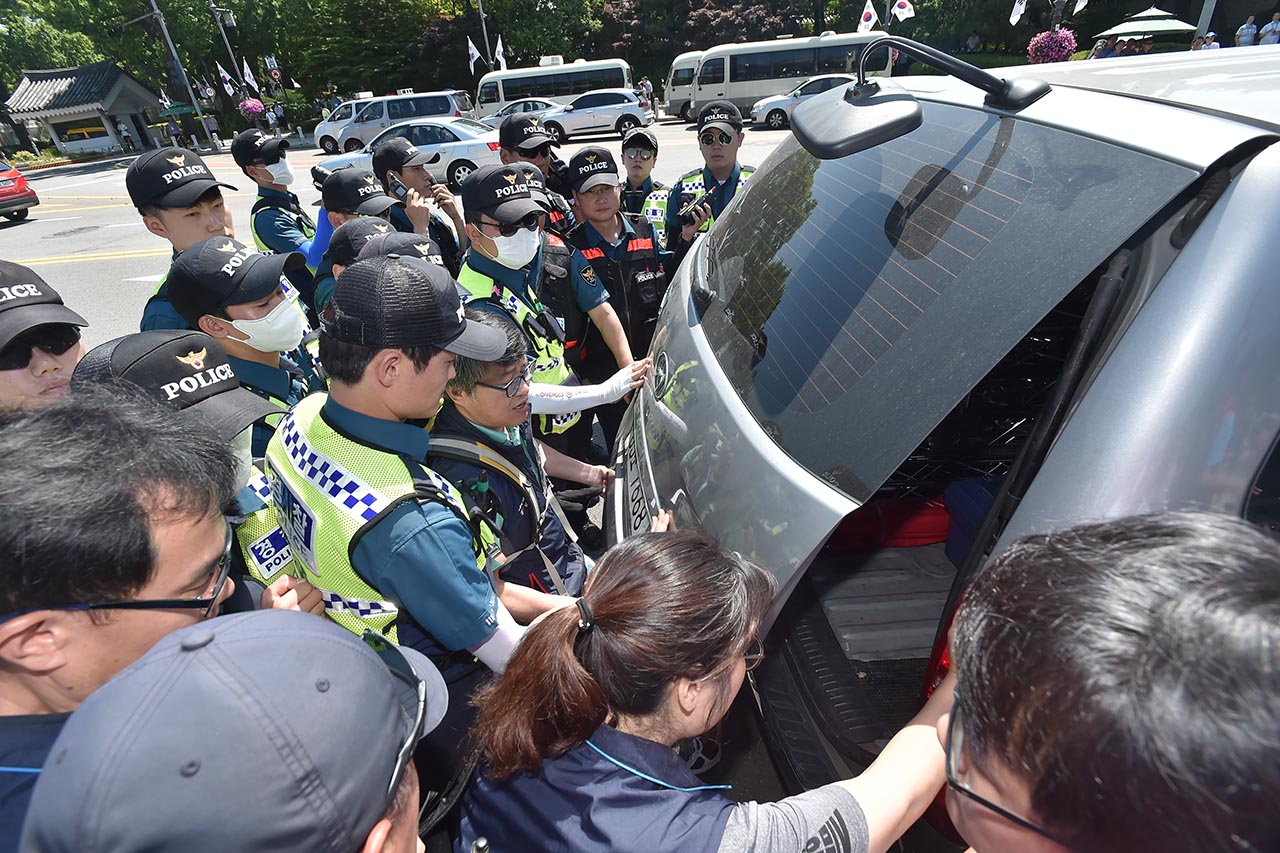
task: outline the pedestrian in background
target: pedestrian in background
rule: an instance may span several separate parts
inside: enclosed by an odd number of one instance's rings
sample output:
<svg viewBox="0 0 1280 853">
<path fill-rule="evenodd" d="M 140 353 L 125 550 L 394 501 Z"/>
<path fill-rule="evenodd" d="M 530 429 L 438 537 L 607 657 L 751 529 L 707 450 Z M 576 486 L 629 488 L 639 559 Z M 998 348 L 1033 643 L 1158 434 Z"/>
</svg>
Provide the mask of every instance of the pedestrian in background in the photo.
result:
<svg viewBox="0 0 1280 853">
<path fill-rule="evenodd" d="M 1280 43 L 1280 12 L 1276 12 L 1272 16 L 1271 20 L 1263 26 L 1260 32 L 1259 45 L 1271 45 Z"/>
</svg>

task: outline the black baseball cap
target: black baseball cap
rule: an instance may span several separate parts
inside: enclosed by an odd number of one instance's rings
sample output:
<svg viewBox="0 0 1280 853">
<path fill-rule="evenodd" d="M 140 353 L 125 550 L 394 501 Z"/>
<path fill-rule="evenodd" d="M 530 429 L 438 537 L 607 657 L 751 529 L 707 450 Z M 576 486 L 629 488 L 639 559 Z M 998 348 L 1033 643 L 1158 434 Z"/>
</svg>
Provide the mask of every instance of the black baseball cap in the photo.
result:
<svg viewBox="0 0 1280 853">
<path fill-rule="evenodd" d="M 511 149 L 524 149 L 535 148 L 548 143 L 554 146 L 560 146 L 559 142 L 549 134 L 537 116 L 515 115 L 508 115 L 499 126 L 499 143 L 501 148 Z"/>
<path fill-rule="evenodd" d="M 617 164 L 608 148 L 590 146 L 577 151 L 569 161 L 569 180 L 574 191 L 580 193 L 600 185 L 619 185 L 619 174 Z"/>
<path fill-rule="evenodd" d="M 740 111 L 732 102 L 725 100 L 714 100 L 709 103 L 698 113 L 697 129 L 699 133 L 707 127 L 715 127 L 731 134 L 737 134 L 743 130 L 743 120 Z"/>
<path fill-rule="evenodd" d="M 364 215 L 379 215 L 400 202 L 386 194 L 382 186 L 372 171 L 350 167 L 334 171 L 325 179 L 322 189 L 322 203 L 327 211 Z"/>
<path fill-rule="evenodd" d="M 530 185 L 522 169 L 513 165 L 500 166 L 492 165 L 475 170 L 467 177 L 462 186 L 463 205 L 466 210 L 486 214 L 502 223 L 516 223 L 533 213 L 544 213 L 543 208 L 532 198 Z"/>
<path fill-rule="evenodd" d="M 244 167 L 252 166 L 259 162 L 269 165 L 276 163 L 284 156 L 284 150 L 291 146 L 286 138 L 269 135 L 260 129 L 254 128 L 238 133 L 230 147 L 232 156 L 237 165 Z"/>
<path fill-rule="evenodd" d="M 423 152 L 403 137 L 395 137 L 381 143 L 373 149 L 372 158 L 373 172 L 381 182 L 386 183 L 388 169 L 400 172 L 408 166 L 423 165 L 439 157 L 434 152 Z M 428 182 L 435 183 L 433 175 Z"/>
<path fill-rule="evenodd" d="M 305 256 L 298 252 L 279 254 L 264 254 L 231 238 L 222 237 L 201 241 L 180 254 L 171 265 L 166 281 L 170 300 L 177 311 L 193 328 L 201 316 L 215 313 L 228 306 L 245 304 L 266 298 L 278 287 L 284 271 L 305 267 Z"/>
<path fill-rule="evenodd" d="M 30 268 L 13 262 L 0 260 L 0 348 L 4 347 L 25 331 L 41 325 L 56 324 L 67 324 L 79 327 L 88 326 L 87 321 L 82 316 L 66 307 L 58 293 Z"/>
<path fill-rule="evenodd" d="M 625 134 L 622 141 L 621 150 L 633 147 L 650 149 L 656 153 L 658 149 L 658 144 L 655 133 L 645 127 L 634 127 Z"/>
<path fill-rule="evenodd" d="M 166 208 L 183 208 L 193 206 L 204 193 L 216 186 L 234 190 L 234 186 L 217 180 L 198 154 L 183 148 L 167 147 L 145 153 L 134 160 L 126 172 L 126 187 L 134 207 L 153 204 Z"/>
<path fill-rule="evenodd" d="M 415 233 L 392 231 L 388 233 L 376 235 L 363 244 L 358 256 L 360 260 L 380 256 L 397 255 L 408 258 L 420 258 L 443 267 L 444 263 L 440 246 L 429 237 Z"/>
<path fill-rule="evenodd" d="M 337 280 L 331 303 L 321 315 L 321 331 L 337 340 L 372 348 L 401 348 L 431 346 L 482 361 L 498 359 L 506 348 L 506 337 L 501 331 L 466 320 L 456 282 L 444 268 L 418 259 L 392 255 L 358 260 Z"/>
<path fill-rule="evenodd" d="M 349 266 L 358 258 L 361 250 L 367 242 L 383 234 L 396 233 L 393 225 L 380 217 L 368 216 L 361 216 L 354 219 L 349 220 L 334 230 L 327 251 L 328 258 L 333 263 Z"/>
<path fill-rule="evenodd" d="M 72 390 L 85 385 L 125 381 L 139 387 L 156 400 L 180 412 L 182 418 L 228 442 L 243 430 L 264 417 L 284 412 L 278 406 L 242 387 L 225 353 L 213 337 L 201 332 L 182 330 L 158 330 L 132 334 L 109 341 L 90 350 L 75 368 L 72 377 Z"/>
<path fill-rule="evenodd" d="M 522 161 L 513 164 L 523 172 L 528 183 L 531 197 L 545 212 L 550 212 L 551 208 L 550 199 L 544 178 L 541 171 L 531 163 Z"/>
</svg>

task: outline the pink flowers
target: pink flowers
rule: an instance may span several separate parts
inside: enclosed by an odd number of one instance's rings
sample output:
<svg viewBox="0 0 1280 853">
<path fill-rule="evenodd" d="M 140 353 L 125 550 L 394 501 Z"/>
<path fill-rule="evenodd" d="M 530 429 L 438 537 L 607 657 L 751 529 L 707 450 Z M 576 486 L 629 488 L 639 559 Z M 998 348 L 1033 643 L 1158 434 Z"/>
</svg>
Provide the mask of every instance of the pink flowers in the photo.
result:
<svg viewBox="0 0 1280 853">
<path fill-rule="evenodd" d="M 248 121 L 253 122 L 264 113 L 265 108 L 262 102 L 255 98 L 247 97 L 238 104 L 238 108 L 244 118 Z"/>
<path fill-rule="evenodd" d="M 1066 61 L 1076 51 L 1077 45 L 1074 31 L 1066 28 L 1057 29 L 1041 32 L 1032 38 L 1029 44 L 1027 53 L 1029 63 L 1033 64 Z"/>
</svg>

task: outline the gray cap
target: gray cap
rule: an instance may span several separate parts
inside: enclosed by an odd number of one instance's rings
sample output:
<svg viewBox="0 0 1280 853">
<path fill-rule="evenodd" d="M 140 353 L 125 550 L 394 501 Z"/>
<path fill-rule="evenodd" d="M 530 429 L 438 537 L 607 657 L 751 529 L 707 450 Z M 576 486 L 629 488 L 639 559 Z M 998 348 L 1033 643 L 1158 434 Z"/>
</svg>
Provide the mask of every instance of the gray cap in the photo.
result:
<svg viewBox="0 0 1280 853">
<path fill-rule="evenodd" d="M 353 853 L 393 801 L 389 786 L 403 746 L 415 739 L 417 685 L 398 677 L 384 658 L 399 652 L 427 687 L 424 733 L 440 723 L 447 705 L 446 687 L 437 669 L 420 653 L 391 646 L 379 654 L 358 637 L 325 618 L 306 613 L 272 610 L 218 617 L 172 633 L 95 693 L 72 715 L 54 745 L 32 796 L 21 848 L 30 851 L 162 851 L 299 850 Z"/>
</svg>

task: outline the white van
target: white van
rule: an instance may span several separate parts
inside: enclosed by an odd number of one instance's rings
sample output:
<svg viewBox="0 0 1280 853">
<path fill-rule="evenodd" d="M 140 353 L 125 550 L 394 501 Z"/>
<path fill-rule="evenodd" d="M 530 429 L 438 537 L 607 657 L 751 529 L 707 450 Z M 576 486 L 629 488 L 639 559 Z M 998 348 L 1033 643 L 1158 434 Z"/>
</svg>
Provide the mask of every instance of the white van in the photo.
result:
<svg viewBox="0 0 1280 853">
<path fill-rule="evenodd" d="M 689 51 L 678 55 L 674 60 L 663 88 L 663 115 L 670 118 L 678 118 L 684 121 L 690 121 L 693 117 L 690 112 L 690 103 L 692 98 L 694 78 L 699 61 L 704 51 Z"/>
<path fill-rule="evenodd" d="M 339 135 L 341 131 L 353 118 L 357 109 L 368 100 L 360 98 L 340 103 L 326 118 L 315 126 L 314 137 L 317 145 L 327 154 L 336 154 L 341 150 L 338 143 Z"/>
<path fill-rule="evenodd" d="M 339 133 L 337 142 L 340 149 L 345 152 L 358 151 L 388 127 L 413 119 L 451 116 L 475 119 L 475 111 L 469 94 L 464 91 L 449 89 L 440 91 L 379 97 L 369 100 L 358 108 L 354 117 Z"/>
</svg>

